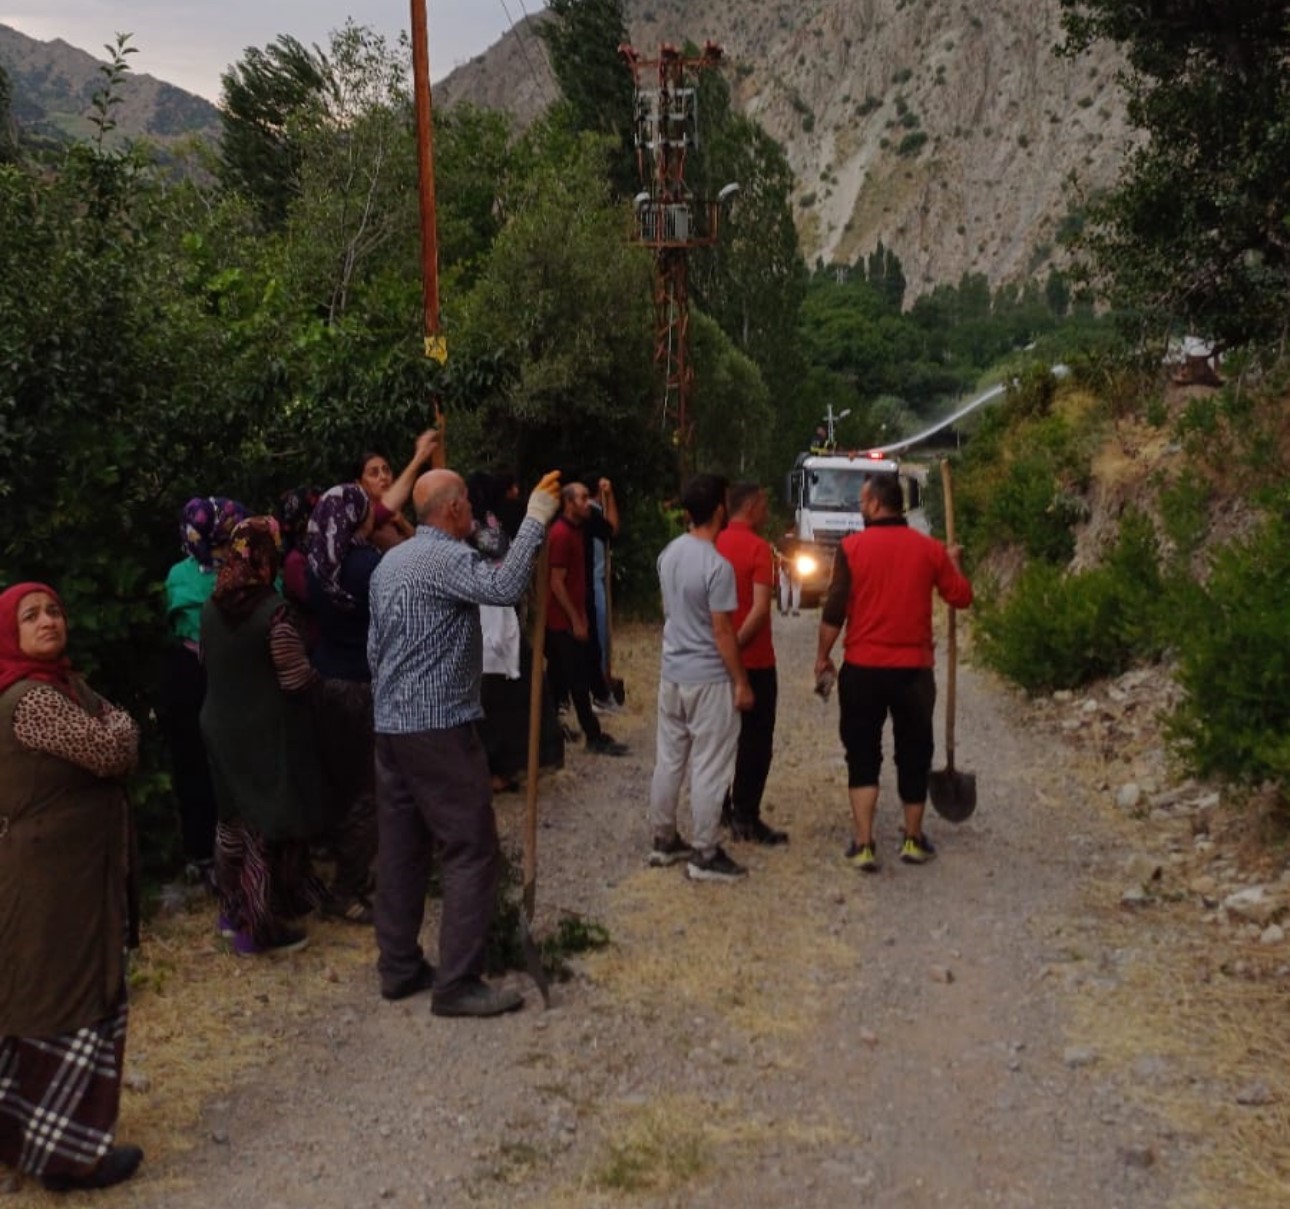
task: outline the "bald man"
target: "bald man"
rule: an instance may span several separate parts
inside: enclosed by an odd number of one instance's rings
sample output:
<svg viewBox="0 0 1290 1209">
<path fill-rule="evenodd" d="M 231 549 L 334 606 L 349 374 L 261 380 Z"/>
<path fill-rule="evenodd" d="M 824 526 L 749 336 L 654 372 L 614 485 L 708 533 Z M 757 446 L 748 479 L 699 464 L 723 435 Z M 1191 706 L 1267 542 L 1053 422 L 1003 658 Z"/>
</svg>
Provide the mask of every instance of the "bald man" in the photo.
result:
<svg viewBox="0 0 1290 1209">
<path fill-rule="evenodd" d="M 493 1016 L 522 1007 L 523 997 L 515 989 L 492 987 L 483 981 L 487 935 L 495 905 L 500 861 L 487 761 L 474 725 L 481 716 L 482 640 L 478 605 L 514 606 L 527 587 L 536 555 L 559 504 L 558 474 L 548 474 L 529 498 L 527 513 L 503 562 L 492 563 L 466 542 L 474 524 L 464 480 L 449 469 L 435 469 L 418 478 L 412 497 L 419 525 L 413 537 L 386 554 L 371 577 L 368 652 L 373 677 L 379 841 L 375 919 L 382 996 L 395 1000 L 432 989 L 431 1013 L 440 1016 Z M 441 848 L 443 899 L 437 972 L 426 960 L 419 942 L 432 849 Z"/>
</svg>

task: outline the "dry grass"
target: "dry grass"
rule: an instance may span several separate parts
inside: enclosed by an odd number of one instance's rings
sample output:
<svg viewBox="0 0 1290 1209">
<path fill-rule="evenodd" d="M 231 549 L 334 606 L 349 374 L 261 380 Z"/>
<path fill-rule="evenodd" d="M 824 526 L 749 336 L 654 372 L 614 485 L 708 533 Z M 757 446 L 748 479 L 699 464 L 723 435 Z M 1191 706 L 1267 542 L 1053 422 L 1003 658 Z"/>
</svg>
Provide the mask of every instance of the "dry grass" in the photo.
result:
<svg viewBox="0 0 1290 1209">
<path fill-rule="evenodd" d="M 624 1199 L 648 1195 L 651 1200 L 677 1192 L 696 1178 L 727 1165 L 733 1167 L 756 1154 L 767 1145 L 811 1147 L 835 1144 L 846 1136 L 845 1128 L 831 1124 L 821 1125 L 752 1116 L 736 1097 L 714 1102 L 687 1096 L 666 1096 L 645 1105 L 623 1106 L 606 1114 L 599 1148 L 576 1186 L 555 1189 L 543 1204 L 571 1209 L 577 1206 L 618 1203 Z"/>
<path fill-rule="evenodd" d="M 615 943 L 609 949 L 586 958 L 587 972 L 627 1002 L 645 1004 L 680 1001 L 723 1018 L 730 1026 L 753 1037 L 784 1036 L 808 1030 L 820 1011 L 819 998 L 806 993 L 811 972 L 833 971 L 855 963 L 854 948 L 830 937 L 831 913 L 855 885 L 842 863 L 824 866 L 804 842 L 774 851 L 753 870 L 757 890 L 688 883 L 681 872 L 644 869 L 617 887 L 604 920 Z M 793 756 L 775 761 L 768 786 L 767 804 L 790 801 L 794 836 L 845 825 L 846 804 L 841 792 L 824 800 L 797 792 L 803 766 L 816 769 L 839 754 L 833 726 L 821 728 L 819 714 L 780 712 L 776 748 Z M 656 682 L 659 639 L 656 627 L 630 627 L 617 658 L 632 685 Z"/>
<path fill-rule="evenodd" d="M 774 883 L 756 896 L 733 893 L 729 887 L 690 884 L 676 871 L 647 870 L 631 878 L 615 892 L 607 923 L 615 944 L 585 961 L 590 975 L 626 1002 L 643 1005 L 679 1002 L 722 1018 L 726 1024 L 754 1038 L 801 1034 L 815 1022 L 823 1004 L 808 992 L 807 972 L 840 969 L 855 963 L 853 948 L 829 937 L 826 922 L 819 918 L 821 871 L 802 862 L 791 868 L 757 869 L 758 881 Z"/>
</svg>

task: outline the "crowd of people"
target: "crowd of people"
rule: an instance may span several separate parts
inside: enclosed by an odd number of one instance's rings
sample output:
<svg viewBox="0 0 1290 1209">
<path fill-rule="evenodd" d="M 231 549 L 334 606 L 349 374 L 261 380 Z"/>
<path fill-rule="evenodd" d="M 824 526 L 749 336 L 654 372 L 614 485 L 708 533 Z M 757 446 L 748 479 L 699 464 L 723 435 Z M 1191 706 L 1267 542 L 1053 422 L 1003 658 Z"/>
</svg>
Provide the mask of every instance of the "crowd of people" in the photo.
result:
<svg viewBox="0 0 1290 1209">
<path fill-rule="evenodd" d="M 218 899 L 218 928 L 239 957 L 289 952 L 308 943 L 300 921 L 314 911 L 375 931 L 380 995 L 394 1001 L 427 991 L 434 1016 L 495 1016 L 521 1007 L 521 993 L 483 978 L 501 865 L 493 795 L 514 789 L 527 752 L 529 679 L 547 669 L 541 763 L 559 765 L 573 728 L 557 724 L 556 701 L 570 701 L 589 756 L 622 756 L 628 749 L 605 731 L 598 716 L 621 707 L 624 688 L 612 673 L 608 557 L 621 520 L 610 480 L 566 481 L 551 471 L 525 499 L 509 473 L 458 474 L 435 466 L 436 434 L 427 431 L 397 478 L 383 455 L 365 454 L 345 484 L 286 492 L 274 516 L 253 514 L 230 498 L 193 499 L 182 511 L 182 555 L 165 580 L 171 644 L 157 710 L 169 747 L 185 857 Z M 135 842 L 122 783 L 137 761 L 137 724 L 89 688 L 67 659 L 68 621 L 52 586 L 22 582 L 0 597 L 0 1161 L 60 1190 L 108 1187 L 132 1176 L 143 1152 L 115 1141 L 127 1015 L 124 951 L 138 941 Z M 731 883 L 748 875 L 720 839 L 777 847 L 789 838 L 761 816 L 772 756 L 778 686 L 771 622 L 775 554 L 762 535 L 768 500 L 760 486 L 699 474 L 682 492 L 688 528 L 657 560 L 664 614 L 655 764 L 649 795 L 650 865 L 685 864 L 690 879 Z M 873 831 L 883 724 L 892 716 L 904 823 L 900 859 L 921 865 L 935 853 L 921 826 L 932 752 L 931 594 L 964 608 L 972 599 L 957 553 L 905 526 L 895 477 L 871 476 L 860 501 L 867 528 L 843 541 L 821 623 L 816 674 L 832 671 L 831 648 L 846 629 L 839 697 L 855 835 L 846 859 L 865 873 L 877 869 Z M 543 545 L 550 551 L 543 653 L 531 650 L 522 613 Z M 432 857 L 443 885 L 436 966 L 420 942 Z M 680 792 L 689 779 L 691 837 L 678 829 Z"/>
</svg>

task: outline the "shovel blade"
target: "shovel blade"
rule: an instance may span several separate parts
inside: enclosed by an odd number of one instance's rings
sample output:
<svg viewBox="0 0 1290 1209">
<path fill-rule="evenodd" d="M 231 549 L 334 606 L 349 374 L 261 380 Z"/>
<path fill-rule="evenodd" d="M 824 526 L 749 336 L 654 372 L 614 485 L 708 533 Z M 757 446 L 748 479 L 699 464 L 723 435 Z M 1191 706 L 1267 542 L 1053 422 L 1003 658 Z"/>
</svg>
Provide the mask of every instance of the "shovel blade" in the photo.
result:
<svg viewBox="0 0 1290 1209">
<path fill-rule="evenodd" d="M 543 1001 L 544 1009 L 550 1009 L 551 1001 L 549 980 L 537 945 L 531 931 L 529 918 L 523 907 L 519 913 L 519 925 L 521 944 L 528 973 L 535 984 Z"/>
<path fill-rule="evenodd" d="M 931 773 L 928 788 L 933 807 L 942 818 L 955 823 L 964 821 L 973 814 L 977 802 L 976 779 L 974 774 L 948 769 Z"/>
</svg>

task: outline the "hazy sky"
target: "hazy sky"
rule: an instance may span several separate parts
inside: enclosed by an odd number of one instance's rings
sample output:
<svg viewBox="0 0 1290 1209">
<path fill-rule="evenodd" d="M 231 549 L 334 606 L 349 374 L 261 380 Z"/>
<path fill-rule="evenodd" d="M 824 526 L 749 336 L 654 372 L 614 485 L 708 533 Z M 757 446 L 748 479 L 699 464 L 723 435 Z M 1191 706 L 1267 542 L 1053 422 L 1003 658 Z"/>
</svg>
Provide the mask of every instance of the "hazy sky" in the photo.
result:
<svg viewBox="0 0 1290 1209">
<path fill-rule="evenodd" d="M 282 33 L 326 48 L 329 32 L 343 25 L 349 15 L 391 38 L 410 27 L 411 3 L 423 0 L 237 0 L 0 0 L 0 22 L 40 40 L 60 38 L 101 58 L 103 44 L 113 41 L 116 32 L 129 32 L 140 52 L 131 59 L 132 70 L 157 77 L 217 101 L 220 75 L 249 46 L 263 46 Z M 432 77 L 439 78 L 491 45 L 509 26 L 508 13 L 516 23 L 544 7 L 543 0 L 426 0 Z"/>
</svg>

